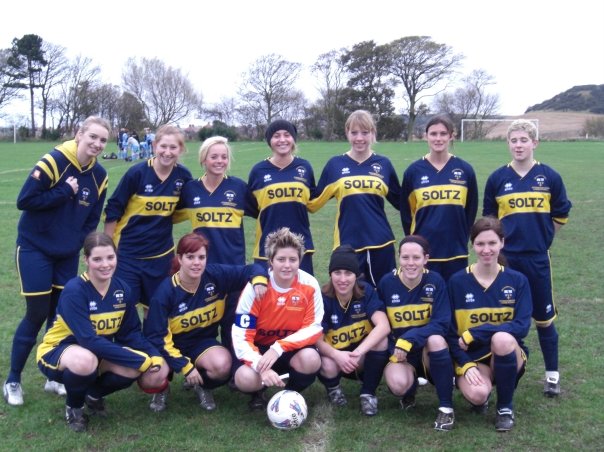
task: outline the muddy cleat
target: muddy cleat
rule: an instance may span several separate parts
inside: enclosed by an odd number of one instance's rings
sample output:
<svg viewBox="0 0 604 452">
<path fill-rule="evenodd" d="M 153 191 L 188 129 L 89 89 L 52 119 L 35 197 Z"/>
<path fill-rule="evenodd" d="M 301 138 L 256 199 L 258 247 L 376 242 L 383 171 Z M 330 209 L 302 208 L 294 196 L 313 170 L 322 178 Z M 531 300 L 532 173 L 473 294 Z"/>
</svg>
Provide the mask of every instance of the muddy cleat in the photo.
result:
<svg viewBox="0 0 604 452">
<path fill-rule="evenodd" d="M 217 407 L 211 390 L 206 389 L 196 384 L 193 388 L 198 397 L 200 405 L 204 410 L 209 411 L 214 411 Z"/>
<path fill-rule="evenodd" d="M 559 379 L 553 377 L 549 377 L 545 379 L 544 388 L 544 395 L 551 398 L 556 397 L 560 394 L 561 390 L 560 383 Z"/>
<path fill-rule="evenodd" d="M 454 412 L 446 413 L 439 409 L 436 419 L 434 423 L 434 429 L 441 431 L 449 431 L 453 429 L 455 417 Z"/>
<path fill-rule="evenodd" d="M 84 411 L 84 407 L 80 408 L 72 408 L 66 405 L 66 410 L 65 414 L 68 427 L 75 432 L 84 432 L 87 430 L 88 418 Z"/>
<path fill-rule="evenodd" d="M 401 409 L 405 411 L 414 408 L 416 405 L 415 394 L 410 394 L 412 395 L 406 395 L 402 396 L 399 400 L 399 402 Z"/>
<path fill-rule="evenodd" d="M 49 393 L 53 393 L 58 395 L 61 396 L 66 396 L 66 390 L 64 385 L 63 384 L 56 381 L 48 380 L 46 380 L 46 382 L 44 386 L 44 391 Z"/>
<path fill-rule="evenodd" d="M 376 396 L 368 394 L 360 394 L 360 405 L 362 414 L 366 416 L 375 416 L 378 412 L 378 400 Z"/>
<path fill-rule="evenodd" d="M 250 411 L 262 411 L 266 409 L 268 402 L 265 394 L 265 390 L 261 390 L 253 393 L 252 392 L 251 399 L 248 403 L 248 408 L 249 406 Z"/>
<path fill-rule="evenodd" d="M 13 382 L 11 383 L 5 382 L 3 386 L 3 392 L 4 398 L 7 403 L 12 406 L 19 406 L 24 404 L 23 394 L 24 394 L 21 384 L 17 382 Z"/>
<path fill-rule="evenodd" d="M 489 398 L 487 398 L 487 400 L 481 405 L 476 405 L 472 404 L 471 407 L 471 411 L 476 414 L 481 415 L 486 415 L 488 411 L 489 403 Z"/>
<path fill-rule="evenodd" d="M 327 388 L 327 395 L 329 400 L 332 405 L 340 407 L 347 405 L 347 400 L 345 395 L 340 385 L 338 385 L 332 388 Z"/>
<path fill-rule="evenodd" d="M 105 407 L 105 403 L 103 398 L 95 399 L 88 395 L 86 395 L 85 400 L 85 405 L 88 410 L 88 414 L 92 416 L 95 415 L 102 417 L 107 417 L 107 412 Z"/>
<path fill-rule="evenodd" d="M 153 396 L 149 406 L 151 410 L 155 412 L 159 412 L 164 411 L 167 407 L 167 400 L 169 392 L 169 386 L 167 386 L 163 391 L 153 394 Z"/>
<path fill-rule="evenodd" d="M 514 414 L 512 410 L 508 408 L 497 409 L 495 424 L 496 431 L 500 432 L 504 432 L 509 431 L 513 428 L 514 424 Z"/>
</svg>

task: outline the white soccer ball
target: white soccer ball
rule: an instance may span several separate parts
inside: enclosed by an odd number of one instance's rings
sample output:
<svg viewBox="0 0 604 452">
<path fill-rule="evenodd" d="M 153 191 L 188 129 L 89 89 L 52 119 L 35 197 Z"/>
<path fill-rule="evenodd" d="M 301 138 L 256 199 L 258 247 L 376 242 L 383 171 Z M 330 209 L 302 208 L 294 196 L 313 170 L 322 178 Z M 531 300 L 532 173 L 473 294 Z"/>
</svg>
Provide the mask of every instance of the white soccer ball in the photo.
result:
<svg viewBox="0 0 604 452">
<path fill-rule="evenodd" d="M 283 390 L 276 393 L 269 401 L 267 407 L 267 413 L 269 421 L 275 428 L 283 430 L 291 430 L 300 427 L 304 422 L 307 416 L 307 405 L 305 400 L 301 394 L 295 391 L 289 390 Z"/>
</svg>

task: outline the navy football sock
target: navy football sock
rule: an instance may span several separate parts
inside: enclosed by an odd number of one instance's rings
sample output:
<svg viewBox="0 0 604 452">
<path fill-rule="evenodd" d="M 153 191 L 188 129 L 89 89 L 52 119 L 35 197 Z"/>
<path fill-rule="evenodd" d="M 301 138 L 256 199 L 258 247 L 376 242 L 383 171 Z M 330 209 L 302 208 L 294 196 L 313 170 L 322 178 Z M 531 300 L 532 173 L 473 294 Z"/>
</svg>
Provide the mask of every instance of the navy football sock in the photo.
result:
<svg viewBox="0 0 604 452">
<path fill-rule="evenodd" d="M 106 372 L 97 378 L 95 383 L 94 383 L 87 394 L 96 399 L 97 399 L 126 388 L 130 386 L 136 379 L 122 376 L 111 372 Z"/>
<path fill-rule="evenodd" d="M 440 407 L 446 407 L 453 408 L 452 396 L 453 390 L 453 364 L 448 349 L 444 349 L 437 352 L 429 352 L 428 355 L 430 362 L 430 375 L 435 386 L 439 400 Z"/>
<path fill-rule="evenodd" d="M 292 390 L 300 392 L 311 385 L 314 381 L 316 377 L 316 373 L 308 374 L 303 373 L 299 372 L 292 368 L 290 368 L 289 373 L 289 378 L 287 383 L 285 389 Z"/>
<path fill-rule="evenodd" d="M 7 382 L 21 382 L 21 374 L 25 366 L 27 360 L 32 349 L 35 345 L 37 340 L 37 335 L 42 326 L 43 322 L 39 324 L 35 324 L 27 318 L 23 318 L 17 328 L 13 340 L 11 355 L 11 364 L 9 373 L 7 377 Z"/>
<path fill-rule="evenodd" d="M 97 373 L 96 371 L 88 375 L 79 375 L 72 372 L 67 368 L 63 373 L 62 379 L 67 393 L 66 398 L 66 405 L 73 408 L 81 408 L 84 404 L 85 397 L 90 387 L 94 383 L 97 378 Z"/>
<path fill-rule="evenodd" d="M 538 327 L 537 328 L 538 337 L 544 360 L 546 371 L 558 371 L 558 334 L 554 324 L 553 323 L 544 328 Z"/>
<path fill-rule="evenodd" d="M 367 394 L 374 395 L 383 375 L 383 371 L 388 361 L 389 357 L 388 352 L 384 350 L 385 351 L 368 351 L 365 357 L 363 371 L 363 382 L 360 391 L 361 394 Z"/>
<path fill-rule="evenodd" d="M 334 388 L 335 387 L 339 385 L 341 380 L 341 375 L 335 376 L 337 377 L 330 378 L 323 376 L 319 373 L 317 377 L 318 377 L 319 381 L 328 389 Z"/>
<path fill-rule="evenodd" d="M 202 387 L 209 390 L 214 389 L 227 383 L 230 377 L 226 377 L 226 379 L 222 380 L 217 380 L 212 378 L 208 376 L 207 371 L 206 369 L 198 369 L 198 370 L 201 375 L 203 379 L 203 383 Z"/>
<path fill-rule="evenodd" d="M 494 355 L 494 375 L 497 393 L 497 409 L 506 408 L 513 409 L 513 396 L 516 384 L 517 374 L 517 362 L 516 353 L 515 351 L 505 355 Z"/>
</svg>

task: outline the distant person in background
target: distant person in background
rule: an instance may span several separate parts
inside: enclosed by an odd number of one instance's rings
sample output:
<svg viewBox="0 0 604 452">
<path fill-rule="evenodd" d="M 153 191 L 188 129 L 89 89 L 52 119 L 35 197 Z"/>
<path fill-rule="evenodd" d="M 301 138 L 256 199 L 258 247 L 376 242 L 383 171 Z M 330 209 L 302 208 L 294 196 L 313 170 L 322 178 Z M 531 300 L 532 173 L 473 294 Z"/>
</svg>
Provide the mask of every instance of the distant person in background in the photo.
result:
<svg viewBox="0 0 604 452">
<path fill-rule="evenodd" d="M 131 160 L 134 161 L 139 159 L 140 145 L 140 144 L 134 133 L 129 136 L 129 137 L 127 141 L 127 149 L 130 153 Z"/>
<path fill-rule="evenodd" d="M 426 138 L 429 149 L 429 153 L 409 166 L 404 173 L 402 181 L 401 204 L 401 217 L 403 229 L 406 235 L 413 234 L 422 236 L 429 242 L 432 251 L 426 267 L 437 272 L 447 281 L 453 273 L 468 266 L 468 243 L 469 231 L 476 217 L 478 206 L 478 191 L 475 173 L 471 165 L 450 152 L 454 136 L 454 126 L 451 120 L 442 114 L 431 118 L 426 126 Z"/>
<path fill-rule="evenodd" d="M 10 362 L 10 370 L 3 388 L 3 395 L 9 405 L 20 405 L 24 404 L 21 375 L 28 357 L 36 342 L 37 336 L 45 321 L 49 328 L 53 320 L 60 294 L 67 281 L 78 274 L 79 252 L 87 234 L 96 229 L 100 219 L 105 199 L 108 180 L 106 170 L 96 161 L 108 143 L 111 128 L 108 122 L 98 117 L 89 117 L 81 125 L 74 139 L 63 143 L 42 157 L 28 176 L 17 198 L 17 207 L 23 211 L 18 226 L 16 257 L 17 270 L 21 286 L 21 293 L 26 298 L 26 313 L 14 333 Z M 44 389 L 64 396 L 65 390 L 62 384 L 48 379 Z"/>
<path fill-rule="evenodd" d="M 103 233 L 94 231 L 84 240 L 83 251 L 86 271 L 66 284 L 57 311 L 57 317 L 52 327 L 46 334 L 37 351 L 38 367 L 47 378 L 63 382 L 67 391 L 65 416 L 69 428 L 77 433 L 87 430 L 88 416 L 84 412 L 85 405 L 91 414 L 106 415 L 104 398 L 108 395 L 128 387 L 136 380 L 144 391 L 150 393 L 161 392 L 168 384 L 167 378 L 169 369 L 160 354 L 143 335 L 135 301 L 131 297 L 131 293 L 127 284 L 114 276 L 117 257 L 115 247 L 110 237 Z"/>
<path fill-rule="evenodd" d="M 153 145 L 155 138 L 155 133 L 154 133 L 148 128 L 147 127 L 144 139 L 145 143 L 146 141 L 147 149 L 147 153 L 146 158 L 153 156 Z"/>
<path fill-rule="evenodd" d="M 157 287 L 169 274 L 174 249 L 172 216 L 180 199 L 180 195 L 185 183 L 192 179 L 191 172 L 178 161 L 185 150 L 184 136 L 179 128 L 171 125 L 165 125 L 158 128 L 156 156 L 130 167 L 118 183 L 105 208 L 105 232 L 112 237 L 117 246 L 118 260 L 116 275 L 131 286 L 133 299 L 147 307 L 151 298 Z"/>
<path fill-rule="evenodd" d="M 534 160 L 534 150 L 538 146 L 537 129 L 532 122 L 524 120 L 516 120 L 509 126 L 507 136 L 509 149 L 512 156 L 512 162 L 498 169 L 490 175 L 486 183 L 483 208 L 483 215 L 495 215 L 502 221 L 505 233 L 505 242 L 503 251 L 510 267 L 525 274 L 529 280 L 533 303 L 532 316 L 536 324 L 539 341 L 545 364 L 544 396 L 555 397 L 560 394 L 560 378 L 558 366 L 558 334 L 554 324 L 557 312 L 553 298 L 552 276 L 549 250 L 553 242 L 555 234 L 567 221 L 572 205 L 566 194 L 565 186 L 560 175 L 550 167 Z"/>
<path fill-rule="evenodd" d="M 456 383 L 462 394 L 473 406 L 473 410 L 478 413 L 486 413 L 493 384 L 497 390 L 497 409 L 495 421 L 496 430 L 502 432 L 511 430 L 516 422 L 513 407 L 513 395 L 519 380 L 524 373 L 529 349 L 522 342 L 530 330 L 532 305 L 531 294 L 527 278 L 521 273 L 504 266 L 501 251 L 504 245 L 504 235 L 501 222 L 493 217 L 482 217 L 471 227 L 470 238 L 477 259 L 476 263 L 452 276 L 448 283 L 449 298 L 452 308 L 452 323 L 447 339 L 456 367 Z"/>
<path fill-rule="evenodd" d="M 121 158 L 125 160 L 128 158 L 128 141 L 129 137 L 128 130 L 124 128 L 120 133 L 121 135 L 121 146 L 122 154 Z"/>
<path fill-rule="evenodd" d="M 265 139 L 272 152 L 271 156 L 254 165 L 249 174 L 248 186 L 256 200 L 258 212 L 255 243 L 253 258 L 259 262 L 267 262 L 263 246 L 269 233 L 283 227 L 287 227 L 294 233 L 301 234 L 304 238 L 305 253 L 299 268 L 313 275 L 312 256 L 314 249 L 307 206 L 315 191 L 315 180 L 313 170 L 309 162 L 295 155 L 296 150 L 297 128 L 290 122 L 282 119 L 278 119 L 269 124 L 265 133 Z"/>
<path fill-rule="evenodd" d="M 376 154 L 371 147 L 376 141 L 376 125 L 370 113 L 363 110 L 357 110 L 348 117 L 345 126 L 345 132 L 351 147 L 346 153 L 331 158 L 324 167 L 316 191 L 318 196 L 309 203 L 309 211 L 315 212 L 325 205 L 334 196 L 337 201 L 337 209 L 333 248 L 337 248 L 342 243 L 349 244 L 356 250 L 360 265 L 360 272 L 369 283 L 376 287 L 382 276 L 396 268 L 394 244 L 395 239 L 385 212 L 385 199 L 398 210 L 400 199 L 400 187 L 398 177 L 392 163 L 387 157 Z"/>
<path fill-rule="evenodd" d="M 455 419 L 453 407 L 453 366 L 446 339 L 450 327 L 451 311 L 446 284 L 439 274 L 425 268 L 430 254 L 430 247 L 425 238 L 415 235 L 408 235 L 399 243 L 399 269 L 383 277 L 378 286 L 380 297 L 384 303 L 392 331 L 390 347 L 390 360 L 384 372 L 385 380 L 391 392 L 398 397 L 402 409 L 407 410 L 415 406 L 415 396 L 419 378 L 427 378 L 434 384 L 439 401 L 439 406 L 434 426 L 435 430 L 448 431 L 453 428 Z"/>
<path fill-rule="evenodd" d="M 317 348 L 321 356 L 321 365 L 319 379 L 325 386 L 330 403 L 335 406 L 344 406 L 348 402 L 339 382 L 344 377 L 361 380 L 360 395 L 360 408 L 363 415 L 372 416 L 378 414 L 378 400 L 376 392 L 388 359 L 388 336 L 390 328 L 382 303 L 375 288 L 365 281 L 359 279 L 360 273 L 358 258 L 354 249 L 348 245 L 341 245 L 333 251 L 329 264 L 329 282 L 322 287 L 322 293 L 325 312 L 322 322 L 324 337 L 317 342 Z"/>
</svg>

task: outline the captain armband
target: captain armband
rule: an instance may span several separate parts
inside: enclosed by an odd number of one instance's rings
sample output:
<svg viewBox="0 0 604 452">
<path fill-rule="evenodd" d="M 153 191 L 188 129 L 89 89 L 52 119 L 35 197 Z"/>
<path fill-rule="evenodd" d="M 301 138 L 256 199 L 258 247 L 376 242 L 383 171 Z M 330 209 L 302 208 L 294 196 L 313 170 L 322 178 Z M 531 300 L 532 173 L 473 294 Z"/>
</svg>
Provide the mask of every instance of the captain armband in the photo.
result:
<svg viewBox="0 0 604 452">
<path fill-rule="evenodd" d="M 256 324 L 257 320 L 256 316 L 252 315 L 248 313 L 249 314 L 238 314 L 236 315 L 234 324 L 240 328 L 249 329 L 256 329 Z"/>
</svg>

